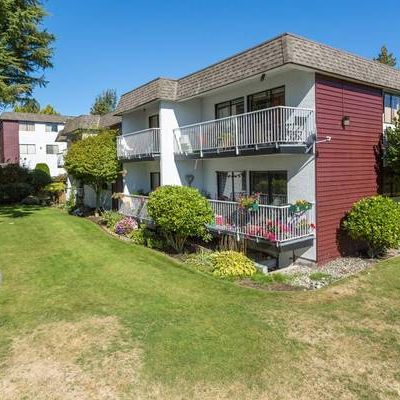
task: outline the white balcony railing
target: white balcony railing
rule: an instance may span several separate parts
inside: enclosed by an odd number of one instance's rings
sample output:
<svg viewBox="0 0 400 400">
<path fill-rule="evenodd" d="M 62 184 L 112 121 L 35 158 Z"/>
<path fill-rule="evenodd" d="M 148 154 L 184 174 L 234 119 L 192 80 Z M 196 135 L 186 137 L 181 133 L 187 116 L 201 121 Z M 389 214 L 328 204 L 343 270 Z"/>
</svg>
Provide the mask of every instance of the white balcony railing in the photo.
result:
<svg viewBox="0 0 400 400">
<path fill-rule="evenodd" d="M 124 195 L 120 200 L 119 208 L 119 212 L 124 215 L 136 218 L 142 221 L 146 221 L 150 223 L 151 219 L 148 215 L 147 208 L 148 196 L 130 195 Z"/>
<path fill-rule="evenodd" d="M 245 210 L 236 202 L 227 201 L 209 200 L 211 206 L 214 214 L 214 222 L 207 227 L 218 233 L 224 233 L 233 234 L 237 236 L 257 240 L 261 239 L 270 242 L 278 244 L 284 243 L 293 240 L 312 237 L 315 229 L 312 209 L 300 213 L 290 211 L 290 205 L 280 206 L 259 205 L 258 209 L 253 211 Z M 147 208 L 148 197 L 144 196 L 131 195 L 125 196 L 121 199 L 119 212 L 125 215 L 134 217 L 140 220 L 150 222 L 152 218 L 148 217 Z"/>
<path fill-rule="evenodd" d="M 150 158 L 159 155 L 160 151 L 160 128 L 152 128 L 132 133 L 125 134 L 117 138 L 117 150 L 118 158 L 126 160 L 138 158 Z"/>
<path fill-rule="evenodd" d="M 184 154 L 199 153 L 202 157 L 204 152 L 235 150 L 238 155 L 241 149 L 252 148 L 259 148 L 273 145 L 306 144 L 315 132 L 315 125 L 314 110 L 302 108 L 279 106 L 229 117 L 185 126 L 175 129 L 175 153 Z"/>
</svg>

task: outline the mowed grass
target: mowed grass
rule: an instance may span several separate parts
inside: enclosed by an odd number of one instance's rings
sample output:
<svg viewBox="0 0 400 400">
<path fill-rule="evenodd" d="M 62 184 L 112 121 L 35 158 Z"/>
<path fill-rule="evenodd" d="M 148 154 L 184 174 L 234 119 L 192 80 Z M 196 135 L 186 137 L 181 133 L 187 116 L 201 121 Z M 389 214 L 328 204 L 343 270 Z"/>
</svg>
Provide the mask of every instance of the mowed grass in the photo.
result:
<svg viewBox="0 0 400 400">
<path fill-rule="evenodd" d="M 111 398 L 214 399 L 354 399 L 394 399 L 400 397 L 400 259 L 380 263 L 369 271 L 317 292 L 265 292 L 242 287 L 192 271 L 163 254 L 110 237 L 90 221 L 70 216 L 56 209 L 41 208 L 1 207 L 0 215 L 0 345 L 0 399 L 107 399 Z"/>
</svg>

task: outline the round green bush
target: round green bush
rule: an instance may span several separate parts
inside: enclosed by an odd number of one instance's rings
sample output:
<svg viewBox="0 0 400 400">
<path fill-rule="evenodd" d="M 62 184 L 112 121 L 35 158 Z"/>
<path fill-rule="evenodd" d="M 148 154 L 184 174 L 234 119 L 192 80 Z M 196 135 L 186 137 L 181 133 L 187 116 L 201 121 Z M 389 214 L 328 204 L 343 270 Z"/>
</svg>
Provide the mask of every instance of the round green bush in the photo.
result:
<svg viewBox="0 0 400 400">
<path fill-rule="evenodd" d="M 355 240 L 362 240 L 368 243 L 371 256 L 375 256 L 389 248 L 396 248 L 400 246 L 400 205 L 392 199 L 381 196 L 372 196 L 374 197 L 365 198 L 355 203 L 343 222 L 343 227 L 348 233 L 351 238 Z"/>
<path fill-rule="evenodd" d="M 217 276 L 223 278 L 240 278 L 252 276 L 256 271 L 254 264 L 250 259 L 243 254 L 238 252 L 232 251 L 220 251 L 222 252 L 217 252 L 212 255 L 212 260 L 213 268 L 212 272 L 214 276 Z"/>
<path fill-rule="evenodd" d="M 38 163 L 37 165 L 36 163 L 35 170 L 37 170 L 42 171 L 48 175 L 50 176 L 50 171 L 49 166 L 45 163 Z"/>
<path fill-rule="evenodd" d="M 167 186 L 160 187 L 155 191 L 150 194 L 148 205 L 148 211 L 156 226 L 166 239 L 167 243 L 173 247 L 178 253 L 182 252 L 186 243 L 189 238 L 201 238 L 205 239 L 207 236 L 207 230 L 206 225 L 212 222 L 213 218 L 213 212 L 206 198 L 203 197 L 197 189 L 183 186 Z"/>
</svg>

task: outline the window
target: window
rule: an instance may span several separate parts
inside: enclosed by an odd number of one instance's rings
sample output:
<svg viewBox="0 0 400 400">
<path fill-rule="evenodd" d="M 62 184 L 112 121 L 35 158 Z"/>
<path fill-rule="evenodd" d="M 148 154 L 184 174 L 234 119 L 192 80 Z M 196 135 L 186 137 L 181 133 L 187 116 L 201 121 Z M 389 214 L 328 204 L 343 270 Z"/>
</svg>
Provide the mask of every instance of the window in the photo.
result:
<svg viewBox="0 0 400 400">
<path fill-rule="evenodd" d="M 35 124 L 30 122 L 20 122 L 19 125 L 19 130 L 22 131 L 35 131 Z"/>
<path fill-rule="evenodd" d="M 28 155 L 26 154 L 36 154 L 36 145 L 32 144 L 22 144 L 19 146 L 20 154 Z"/>
<path fill-rule="evenodd" d="M 278 205 L 287 204 L 287 171 L 250 171 L 250 193 L 260 193 L 260 203 L 263 204 Z"/>
<path fill-rule="evenodd" d="M 160 172 L 151 172 L 150 175 L 150 186 L 152 192 L 160 186 Z"/>
<path fill-rule="evenodd" d="M 248 111 L 254 111 L 272 107 L 281 106 L 285 106 L 285 86 L 280 87 L 264 91 L 254 94 L 248 96 Z"/>
<path fill-rule="evenodd" d="M 48 132 L 58 132 L 58 125 L 55 123 L 46 123 L 45 127 L 45 131 Z"/>
<path fill-rule="evenodd" d="M 218 119 L 227 117 L 244 113 L 244 99 L 245 98 L 242 97 L 238 98 L 221 103 L 215 105 L 215 118 Z"/>
<path fill-rule="evenodd" d="M 399 111 L 400 107 L 400 96 L 395 95 L 386 93 L 384 95 L 384 122 L 387 123 L 392 123 L 394 118 L 397 117 L 397 112 Z"/>
<path fill-rule="evenodd" d="M 219 200 L 237 200 L 241 195 L 245 195 L 247 191 L 246 188 L 246 171 L 217 171 L 217 196 Z"/>
<path fill-rule="evenodd" d="M 46 154 L 58 154 L 59 152 L 59 150 L 58 145 L 46 145 Z"/>
<path fill-rule="evenodd" d="M 159 115 L 157 114 L 155 115 L 149 116 L 149 128 L 159 128 Z"/>
</svg>

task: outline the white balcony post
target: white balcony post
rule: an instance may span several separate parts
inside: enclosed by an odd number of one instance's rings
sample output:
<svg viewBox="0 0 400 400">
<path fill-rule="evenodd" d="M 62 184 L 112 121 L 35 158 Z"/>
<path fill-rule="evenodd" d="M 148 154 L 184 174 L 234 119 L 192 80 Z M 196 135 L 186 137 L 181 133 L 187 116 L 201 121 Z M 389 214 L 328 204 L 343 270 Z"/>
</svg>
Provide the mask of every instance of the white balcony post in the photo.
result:
<svg viewBox="0 0 400 400">
<path fill-rule="evenodd" d="M 203 157 L 203 140 L 202 129 L 202 125 L 200 125 L 199 130 L 199 136 L 200 152 L 200 157 Z"/>
<path fill-rule="evenodd" d="M 235 120 L 235 147 L 236 155 L 240 154 L 239 153 L 239 149 L 238 144 L 239 144 L 238 137 L 238 117 L 235 117 L 234 122 Z"/>
</svg>

